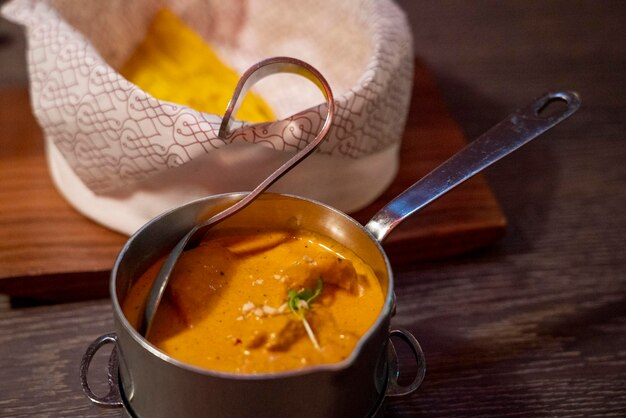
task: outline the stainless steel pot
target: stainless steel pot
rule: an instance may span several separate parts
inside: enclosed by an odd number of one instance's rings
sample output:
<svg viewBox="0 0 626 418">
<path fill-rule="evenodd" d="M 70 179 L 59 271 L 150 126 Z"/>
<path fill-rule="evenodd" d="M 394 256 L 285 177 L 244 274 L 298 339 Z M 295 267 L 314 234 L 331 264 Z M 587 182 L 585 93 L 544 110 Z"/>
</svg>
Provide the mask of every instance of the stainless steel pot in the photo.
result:
<svg viewBox="0 0 626 418">
<path fill-rule="evenodd" d="M 380 210 L 364 227 L 348 216 L 324 204 L 295 196 L 272 194 L 263 195 L 246 208 L 219 224 L 215 228 L 241 227 L 304 228 L 330 237 L 351 249 L 373 268 L 386 295 L 384 306 L 375 323 L 359 342 L 350 357 L 339 363 L 288 372 L 254 375 L 242 375 L 215 372 L 194 367 L 173 359 L 150 344 L 128 323 L 120 308 L 131 285 L 158 257 L 164 255 L 198 222 L 242 199 L 246 194 L 228 194 L 202 199 L 173 210 L 152 220 L 130 238 L 118 257 L 112 272 L 111 287 L 116 333 L 100 337 L 87 350 L 81 366 L 82 387 L 93 402 L 106 406 L 127 405 L 128 410 L 140 416 L 287 417 L 360 417 L 373 414 L 386 396 L 406 395 L 417 389 L 423 380 L 425 369 L 424 356 L 417 341 L 406 331 L 389 329 L 394 309 L 393 275 L 388 259 L 380 244 L 392 229 L 409 216 L 456 186 L 570 116 L 580 107 L 580 98 L 574 92 L 550 92 L 536 99 L 529 105 L 515 112 L 408 189 Z M 101 346 L 109 343 L 116 345 L 110 361 L 110 393 L 103 397 L 94 396 L 87 382 L 87 374 L 92 357 Z M 418 373 L 408 386 L 398 384 L 398 369 L 393 347 L 388 341 L 396 335 L 412 349 L 417 366 Z M 565 102 L 565 107 L 552 112 L 545 111 L 554 102 Z M 119 386 L 115 381 L 119 368 Z"/>
<path fill-rule="evenodd" d="M 85 393 L 96 404 L 107 407 L 126 407 L 129 414 L 144 417 L 170 416 L 239 417 L 365 417 L 375 414 L 385 396 L 399 396 L 411 393 L 419 387 L 425 375 L 425 359 L 419 344 L 411 334 L 402 329 L 390 330 L 390 320 L 394 311 L 393 275 L 389 262 L 379 242 L 368 230 L 348 216 L 326 205 L 299 197 L 276 194 L 264 194 L 239 213 L 217 225 L 216 229 L 234 227 L 303 228 L 331 237 L 351 249 L 375 270 L 386 296 L 383 308 L 374 325 L 361 339 L 350 357 L 339 363 L 286 372 L 250 375 L 216 372 L 195 367 L 181 362 L 160 351 L 140 335 L 125 318 L 121 308 L 130 286 L 157 259 L 166 253 L 200 220 L 241 199 L 246 194 L 225 194 L 195 201 L 155 218 L 132 236 L 122 250 L 113 268 L 110 285 L 115 323 L 115 333 L 102 336 L 95 340 L 85 353 L 81 366 L 81 379 Z M 94 395 L 87 382 L 89 365 L 95 353 L 107 343 L 115 346 L 109 362 L 109 394 L 101 397 Z M 417 371 L 411 383 L 405 386 L 398 384 L 399 367 L 391 339 L 406 343 L 414 355 Z"/>
</svg>

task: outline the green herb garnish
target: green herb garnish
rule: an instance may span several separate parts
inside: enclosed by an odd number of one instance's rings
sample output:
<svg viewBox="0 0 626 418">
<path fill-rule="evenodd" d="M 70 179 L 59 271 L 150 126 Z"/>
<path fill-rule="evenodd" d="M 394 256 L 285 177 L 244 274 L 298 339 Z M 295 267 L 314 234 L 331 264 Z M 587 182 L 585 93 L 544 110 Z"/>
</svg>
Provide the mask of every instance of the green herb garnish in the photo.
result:
<svg viewBox="0 0 626 418">
<path fill-rule="evenodd" d="M 292 312 L 302 321 L 306 331 L 315 348 L 319 351 L 320 347 L 310 326 L 305 316 L 306 312 L 310 309 L 311 302 L 318 297 L 321 293 L 323 285 L 323 280 L 319 278 L 314 289 L 312 290 L 306 288 L 298 292 L 291 289 L 288 292 L 288 305 Z"/>
</svg>

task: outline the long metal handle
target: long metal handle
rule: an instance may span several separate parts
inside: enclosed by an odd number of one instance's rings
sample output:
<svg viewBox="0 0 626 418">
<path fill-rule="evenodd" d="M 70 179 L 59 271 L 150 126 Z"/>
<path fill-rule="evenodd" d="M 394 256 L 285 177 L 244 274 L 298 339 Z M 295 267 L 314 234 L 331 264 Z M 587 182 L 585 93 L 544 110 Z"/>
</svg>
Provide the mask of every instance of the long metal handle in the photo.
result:
<svg viewBox="0 0 626 418">
<path fill-rule="evenodd" d="M 581 100 L 576 92 L 550 92 L 540 97 L 527 106 L 518 110 L 477 139 L 470 143 L 464 148 L 402 193 L 375 214 L 365 227 L 381 242 L 385 239 L 392 230 L 406 218 L 435 200 L 450 190 L 546 131 L 573 114 L 580 106 Z M 553 102 L 565 102 L 566 108 L 548 115 L 547 109 Z"/>
</svg>

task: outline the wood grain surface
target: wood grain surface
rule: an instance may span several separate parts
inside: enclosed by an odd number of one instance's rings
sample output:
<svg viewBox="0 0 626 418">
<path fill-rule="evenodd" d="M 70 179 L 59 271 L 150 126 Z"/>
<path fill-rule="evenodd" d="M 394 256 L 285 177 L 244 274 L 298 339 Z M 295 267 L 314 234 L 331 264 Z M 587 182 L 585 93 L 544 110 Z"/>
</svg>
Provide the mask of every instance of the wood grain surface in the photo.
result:
<svg viewBox="0 0 626 418">
<path fill-rule="evenodd" d="M 3 89 L 0 101 L 0 140 L 3 146 L 0 152 L 0 292 L 14 296 L 60 301 L 107 295 L 108 274 L 126 238 L 91 221 L 69 206 L 53 185 L 46 165 L 43 140 L 29 106 L 27 88 Z M 445 257 L 477 249 L 494 242 L 503 235 L 506 223 L 499 206 L 484 178 L 479 175 L 456 189 L 402 224 L 391 234 L 384 246 L 395 263 Z M 373 203 L 353 216 L 364 224 L 381 207 L 465 145 L 466 141 L 457 124 L 451 117 L 428 69 L 419 60 L 416 64 L 412 101 L 407 126 L 403 137 L 399 172 L 391 186 Z"/>
<path fill-rule="evenodd" d="M 385 417 L 446 417 L 469 416 L 492 417 L 626 417 L 626 219 L 626 86 L 624 75 L 626 68 L 626 3 L 620 1 L 566 0 L 507 2 L 485 0 L 421 2 L 402 0 L 414 29 L 416 54 L 433 70 L 451 113 L 471 139 L 534 97 L 553 89 L 575 89 L 582 95 L 583 107 L 576 115 L 486 172 L 509 223 L 506 236 L 492 247 L 443 260 L 401 264 L 395 269 L 397 312 L 392 325 L 407 328 L 419 339 L 427 357 L 428 369 L 423 387 L 410 396 L 385 401 Z M 119 416 L 121 412 L 93 407 L 80 391 L 77 365 L 90 340 L 112 330 L 111 306 L 108 299 L 45 305 L 4 297 L 0 299 L 0 417 Z M 105 373 L 102 361 L 94 368 L 94 386 Z"/>
</svg>

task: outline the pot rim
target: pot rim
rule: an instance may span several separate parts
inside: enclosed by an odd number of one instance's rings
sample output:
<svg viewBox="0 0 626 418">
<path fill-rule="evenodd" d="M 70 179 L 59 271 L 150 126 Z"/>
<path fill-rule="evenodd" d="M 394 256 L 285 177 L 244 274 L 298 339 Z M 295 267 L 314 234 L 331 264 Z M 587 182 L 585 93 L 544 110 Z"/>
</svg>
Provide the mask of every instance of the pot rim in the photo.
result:
<svg viewBox="0 0 626 418">
<path fill-rule="evenodd" d="M 270 199 L 276 197 L 285 197 L 302 201 L 319 206 L 346 220 L 354 225 L 369 237 L 376 247 L 383 258 L 388 274 L 388 284 L 383 306 L 376 320 L 360 338 L 349 356 L 340 362 L 321 364 L 300 369 L 275 372 L 256 373 L 252 374 L 217 371 L 195 366 L 176 359 L 170 356 L 156 347 L 140 334 L 129 322 L 123 312 L 117 296 L 116 278 L 122 259 L 137 237 L 141 235 L 149 226 L 167 216 L 186 207 L 197 205 L 205 201 L 222 199 L 235 196 L 245 196 L 248 192 L 232 192 L 208 196 L 196 199 L 161 213 L 146 223 L 133 234 L 126 242 L 118 254 L 111 272 L 109 288 L 115 316 L 118 318 L 120 324 L 136 343 L 153 355 L 174 366 L 196 373 L 213 377 L 252 381 L 301 376 L 318 373 L 335 372 L 349 368 L 355 361 L 365 344 L 393 312 L 395 300 L 393 273 L 389 260 L 381 244 L 369 230 L 350 216 L 322 202 L 296 195 L 290 194 L 265 192 L 256 199 Z"/>
</svg>

